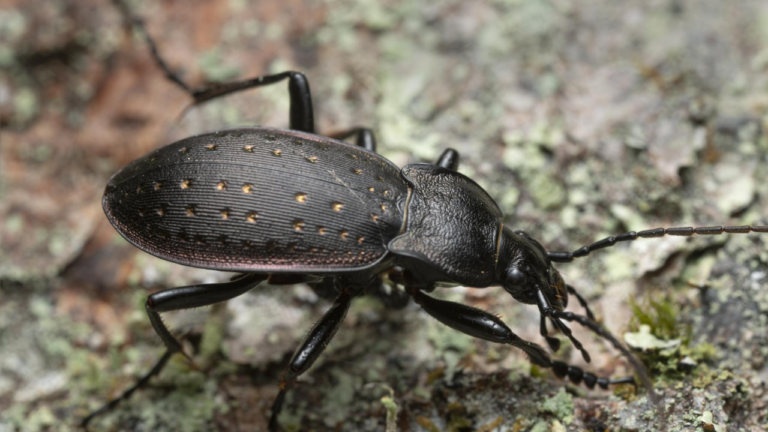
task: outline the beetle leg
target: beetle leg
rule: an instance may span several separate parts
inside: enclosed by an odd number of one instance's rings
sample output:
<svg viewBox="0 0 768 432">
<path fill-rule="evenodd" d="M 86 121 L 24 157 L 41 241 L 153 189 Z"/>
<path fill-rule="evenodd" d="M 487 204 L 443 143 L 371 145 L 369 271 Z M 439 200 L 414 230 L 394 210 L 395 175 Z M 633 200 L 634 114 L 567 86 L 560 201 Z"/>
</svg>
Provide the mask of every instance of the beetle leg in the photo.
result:
<svg viewBox="0 0 768 432">
<path fill-rule="evenodd" d="M 554 319 L 563 319 L 570 322 L 576 322 L 589 329 L 609 342 L 626 357 L 638 374 L 647 390 L 652 401 L 658 401 L 658 397 L 653 389 L 653 385 L 647 372 L 643 366 L 618 339 L 605 329 L 592 320 L 584 316 L 578 315 L 568 311 L 563 311 L 555 309 L 550 306 L 544 293 L 540 289 L 537 292 L 537 303 L 542 314 Z"/>
<path fill-rule="evenodd" d="M 546 323 L 546 318 L 543 314 L 540 317 L 540 333 L 542 337 L 544 337 L 552 351 L 557 352 L 560 347 L 560 340 L 557 338 L 549 336 Z"/>
<path fill-rule="evenodd" d="M 438 159 L 435 164 L 441 167 L 453 170 L 455 171 L 458 170 L 459 160 L 460 159 L 459 154 L 455 149 L 447 148 L 441 155 Z"/>
<path fill-rule="evenodd" d="M 229 94 L 244 90 L 273 84 L 285 79 L 289 80 L 288 84 L 290 99 L 290 129 L 314 133 L 314 117 L 309 84 L 305 76 L 301 72 L 288 71 L 272 75 L 267 75 L 245 80 L 218 84 L 194 90 L 179 77 L 177 73 L 172 70 L 161 56 L 156 44 L 144 26 L 142 20 L 132 15 L 127 6 L 120 0 L 113 0 L 123 15 L 139 32 L 148 44 L 152 57 L 168 79 L 193 97 L 195 105 Z"/>
<path fill-rule="evenodd" d="M 240 278 L 230 282 L 211 284 L 197 285 L 168 289 L 153 294 L 148 297 L 145 307 L 154 330 L 162 339 L 170 353 L 175 353 L 181 351 L 181 345 L 170 332 L 160 317 L 160 313 L 170 311 L 206 306 L 229 300 L 245 293 L 266 279 L 265 275 L 256 274 Z"/>
<path fill-rule="evenodd" d="M 270 85 L 288 78 L 288 84 L 290 103 L 289 129 L 312 133 L 315 133 L 313 108 L 308 80 L 304 74 L 294 71 L 287 71 L 278 74 L 261 76 L 245 80 L 218 84 L 198 89 L 191 93 L 195 105 L 226 95 L 253 88 Z"/>
<path fill-rule="evenodd" d="M 355 136 L 355 144 L 367 150 L 376 153 L 376 141 L 374 133 L 371 129 L 362 127 L 357 127 L 350 129 L 331 133 L 326 135 L 327 136 L 334 139 L 343 140 L 352 136 Z"/>
<path fill-rule="evenodd" d="M 544 294 L 538 291 L 538 304 L 541 315 L 552 319 L 553 325 L 559 329 L 573 343 L 574 347 L 580 351 L 584 360 L 590 363 L 591 358 L 588 352 L 584 348 L 580 341 L 578 341 L 572 333 L 571 329 L 561 321 L 553 314 L 555 310 L 549 303 Z"/>
<path fill-rule="evenodd" d="M 409 295 L 405 292 L 397 287 L 396 283 L 386 284 L 380 279 L 377 279 L 365 289 L 366 293 L 379 299 L 387 308 L 396 310 L 406 307 L 410 299 Z"/>
<path fill-rule="evenodd" d="M 585 309 L 587 317 L 595 322 L 595 318 L 586 301 L 571 285 L 566 285 L 568 292 L 576 297 L 581 306 Z"/>
<path fill-rule="evenodd" d="M 147 384 L 152 377 L 159 374 L 174 353 L 181 351 L 181 345 L 169 331 L 160 318 L 159 313 L 168 311 L 198 307 L 210 305 L 231 299 L 245 293 L 266 279 L 266 275 L 250 274 L 237 278 L 230 282 L 180 287 L 160 291 L 149 296 L 146 303 L 146 309 L 155 332 L 160 336 L 167 348 L 166 352 L 148 373 L 143 376 L 131 387 L 125 391 L 118 397 L 109 401 L 103 406 L 90 414 L 82 420 L 81 426 L 85 428 L 94 417 L 113 408 L 121 401 L 127 399 L 138 389 Z"/>
<path fill-rule="evenodd" d="M 523 350 L 529 357 L 532 363 L 542 367 L 551 368 L 557 377 L 563 378 L 568 377 L 575 385 L 583 382 L 588 387 L 593 389 L 596 384 L 605 389 L 611 384 L 634 383 L 634 379 L 630 377 L 616 379 L 600 378 L 575 366 L 571 366 L 561 361 L 552 361 L 546 352 L 541 346 L 524 340 L 515 335 L 503 321 L 494 315 L 482 310 L 467 305 L 435 299 L 418 290 L 409 290 L 416 302 L 430 315 L 445 325 L 469 335 L 492 342 L 512 345 Z"/>
<path fill-rule="evenodd" d="M 282 409 L 286 393 L 295 382 L 298 377 L 308 370 L 327 346 L 343 322 L 356 291 L 343 290 L 323 316 L 311 329 L 291 358 L 288 368 L 280 382 L 280 391 L 273 404 L 269 425 L 269 431 L 279 431 L 278 417 Z"/>
</svg>

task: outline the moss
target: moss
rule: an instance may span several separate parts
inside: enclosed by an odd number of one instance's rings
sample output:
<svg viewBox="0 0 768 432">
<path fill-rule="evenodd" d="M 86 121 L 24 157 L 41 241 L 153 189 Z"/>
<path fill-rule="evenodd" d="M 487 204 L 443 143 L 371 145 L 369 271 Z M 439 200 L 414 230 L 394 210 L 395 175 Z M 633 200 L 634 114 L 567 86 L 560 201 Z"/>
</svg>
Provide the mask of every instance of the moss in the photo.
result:
<svg viewBox="0 0 768 432">
<path fill-rule="evenodd" d="M 570 424 L 573 420 L 573 412 L 574 408 L 572 396 L 563 389 L 562 387 L 555 395 L 544 400 L 539 407 L 539 412 L 549 413 L 554 415 L 566 424 Z"/>
<path fill-rule="evenodd" d="M 397 421 L 398 405 L 391 396 L 386 396 L 379 399 L 384 406 L 387 412 L 386 419 L 386 432 L 397 432 Z"/>
<path fill-rule="evenodd" d="M 638 331 L 643 324 L 649 327 L 653 335 L 661 339 L 673 339 L 678 338 L 686 341 L 690 339 L 691 330 L 690 326 L 681 327 L 677 325 L 677 318 L 679 311 L 679 306 L 672 300 L 670 295 L 666 294 L 661 296 L 648 294 L 639 302 L 630 296 L 629 302 L 633 315 L 630 325 L 631 331 Z"/>
</svg>

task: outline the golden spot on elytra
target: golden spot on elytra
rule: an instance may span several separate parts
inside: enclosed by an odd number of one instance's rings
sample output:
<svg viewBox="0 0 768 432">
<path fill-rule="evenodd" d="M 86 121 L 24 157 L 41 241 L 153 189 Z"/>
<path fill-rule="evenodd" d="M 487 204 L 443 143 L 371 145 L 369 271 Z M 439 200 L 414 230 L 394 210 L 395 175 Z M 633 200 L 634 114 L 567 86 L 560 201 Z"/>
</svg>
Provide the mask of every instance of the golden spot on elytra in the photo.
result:
<svg viewBox="0 0 768 432">
<path fill-rule="evenodd" d="M 216 189 L 220 191 L 225 191 L 227 188 L 227 181 L 222 180 L 216 185 Z"/>
<path fill-rule="evenodd" d="M 386 211 L 387 210 L 387 206 L 385 205 L 381 205 L 380 207 L 382 211 Z"/>
<path fill-rule="evenodd" d="M 272 153 L 274 156 L 278 156 L 278 157 L 282 155 L 282 150 L 278 149 L 276 149 L 272 151 Z"/>
<path fill-rule="evenodd" d="M 180 148 L 179 151 L 180 154 L 184 154 L 188 152 L 189 148 L 185 146 L 185 147 Z"/>
<path fill-rule="evenodd" d="M 142 187 L 140 186 L 139 185 L 136 189 L 136 193 L 139 194 L 142 192 Z"/>
<path fill-rule="evenodd" d="M 388 196 L 390 195 L 390 191 L 388 190 L 384 190 L 383 193 L 384 196 Z"/>
<path fill-rule="evenodd" d="M 164 185 L 164 182 L 160 181 L 158 181 L 154 183 L 154 187 L 153 185 L 155 191 L 161 190 Z"/>
<path fill-rule="evenodd" d="M 375 188 L 373 187 L 369 187 L 368 190 L 370 192 L 375 192 Z"/>
<path fill-rule="evenodd" d="M 304 221 L 300 220 L 295 220 L 293 223 L 293 227 L 295 231 L 300 232 L 298 231 L 303 231 L 304 225 L 305 225 Z"/>
<path fill-rule="evenodd" d="M 359 237 L 357 240 L 358 244 L 362 244 L 364 241 L 364 237 Z"/>
<path fill-rule="evenodd" d="M 326 228 L 321 226 L 320 225 L 317 229 L 319 234 L 324 235 L 326 232 Z"/>
<path fill-rule="evenodd" d="M 339 237 L 340 235 L 341 239 L 346 240 L 348 236 L 348 232 L 346 230 L 341 230 L 339 233 Z"/>
<path fill-rule="evenodd" d="M 229 209 L 224 209 L 220 211 L 221 217 L 226 220 L 229 219 L 230 212 Z"/>
<path fill-rule="evenodd" d="M 364 172 L 360 169 L 352 169 L 352 172 L 356 175 L 362 175 L 363 173 Z"/>
<path fill-rule="evenodd" d="M 247 145 L 243 147 L 243 150 L 246 152 L 252 153 L 254 150 L 254 146 L 252 145 Z"/>
<path fill-rule="evenodd" d="M 318 158 L 314 156 L 310 156 L 305 158 L 307 161 L 314 164 L 315 163 L 317 163 L 318 159 Z"/>
<path fill-rule="evenodd" d="M 332 202 L 331 208 L 335 211 L 339 212 L 343 208 L 343 204 L 339 202 L 334 202 L 333 204 Z"/>
<path fill-rule="evenodd" d="M 255 223 L 258 217 L 258 213 L 256 212 L 249 212 L 248 214 L 247 212 L 246 218 L 247 222 L 251 223 Z"/>
<path fill-rule="evenodd" d="M 157 214 L 162 217 L 163 216 L 165 215 L 165 208 L 162 206 L 156 210 Z"/>
<path fill-rule="evenodd" d="M 194 205 L 191 205 L 186 207 L 186 214 L 189 216 L 195 216 L 196 214 L 196 210 Z"/>
<path fill-rule="evenodd" d="M 180 185 L 181 189 L 186 189 L 184 190 L 191 188 L 192 182 L 192 180 L 190 179 L 185 179 L 187 180 L 183 180 Z"/>
<path fill-rule="evenodd" d="M 297 193 L 295 196 L 295 200 L 300 203 L 304 203 L 306 202 L 307 194 L 305 193 Z"/>
<path fill-rule="evenodd" d="M 348 154 L 349 157 L 356 160 L 359 158 L 356 155 L 352 154 Z"/>
<path fill-rule="evenodd" d="M 375 222 L 378 220 L 378 216 L 375 214 L 371 214 L 371 220 Z"/>
<path fill-rule="evenodd" d="M 242 187 L 242 191 L 247 194 L 251 194 L 252 193 L 253 185 L 251 184 L 244 184 Z"/>
<path fill-rule="evenodd" d="M 217 147 L 215 144 L 210 144 L 205 147 L 207 151 L 215 151 Z"/>
</svg>

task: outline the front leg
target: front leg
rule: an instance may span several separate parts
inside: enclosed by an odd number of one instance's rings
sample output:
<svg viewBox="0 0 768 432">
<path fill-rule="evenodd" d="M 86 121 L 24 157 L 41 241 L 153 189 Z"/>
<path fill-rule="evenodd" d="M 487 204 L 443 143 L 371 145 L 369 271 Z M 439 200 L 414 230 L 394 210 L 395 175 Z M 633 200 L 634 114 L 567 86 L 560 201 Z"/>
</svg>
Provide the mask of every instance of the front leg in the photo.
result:
<svg viewBox="0 0 768 432">
<path fill-rule="evenodd" d="M 593 388 L 596 384 L 605 389 L 609 384 L 634 383 L 633 377 L 622 378 L 613 380 L 597 376 L 589 372 L 585 372 L 579 367 L 568 365 L 564 362 L 551 360 L 545 350 L 539 345 L 523 340 L 516 335 L 497 317 L 485 311 L 467 305 L 435 299 L 418 290 L 410 289 L 409 292 L 417 303 L 430 315 L 445 325 L 469 335 L 475 337 L 496 343 L 513 345 L 527 353 L 532 363 L 542 367 L 549 368 L 560 378 L 568 377 L 574 384 L 584 383 L 588 388 Z"/>
<path fill-rule="evenodd" d="M 654 390 L 652 382 L 645 368 L 618 339 L 609 332 L 594 321 L 584 316 L 578 315 L 571 312 L 559 310 L 552 307 L 549 303 L 545 294 L 540 290 L 537 293 L 537 304 L 541 314 L 552 319 L 557 323 L 562 324 L 561 330 L 566 327 L 561 320 L 565 320 L 571 322 L 576 322 L 592 331 L 609 342 L 627 358 L 634 368 L 640 377 L 649 394 L 650 399 L 655 403 L 659 400 L 657 395 Z M 566 334 L 569 335 L 571 329 L 568 329 Z"/>
</svg>

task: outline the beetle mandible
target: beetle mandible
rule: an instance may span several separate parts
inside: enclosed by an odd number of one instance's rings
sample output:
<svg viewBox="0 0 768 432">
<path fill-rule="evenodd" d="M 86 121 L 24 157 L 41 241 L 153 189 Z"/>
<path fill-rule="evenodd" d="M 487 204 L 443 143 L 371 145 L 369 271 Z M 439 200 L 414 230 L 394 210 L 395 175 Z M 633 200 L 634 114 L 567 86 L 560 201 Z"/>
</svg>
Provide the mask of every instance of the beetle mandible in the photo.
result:
<svg viewBox="0 0 768 432">
<path fill-rule="evenodd" d="M 193 91 L 167 67 L 139 20 L 134 22 L 150 46 L 154 59 L 172 81 L 192 95 L 195 105 L 243 89 L 270 85 L 287 80 L 290 97 L 290 128 L 286 130 L 260 127 L 228 130 L 195 136 L 163 147 L 127 165 L 109 180 L 103 200 L 104 212 L 117 231 L 138 248 L 164 259 L 188 266 L 243 273 L 229 282 L 168 289 L 148 296 L 146 309 L 153 328 L 168 348 L 153 369 L 123 394 L 82 420 L 85 426 L 98 414 L 116 405 L 161 372 L 171 355 L 181 352 L 181 346 L 161 320 L 159 313 L 214 304 L 240 296 L 263 282 L 276 284 L 305 282 L 337 290 L 337 299 L 294 352 L 272 409 L 270 426 L 273 430 L 287 390 L 310 367 L 339 329 L 353 298 L 367 291 L 381 296 L 381 274 L 405 286 L 408 295 L 430 315 L 447 326 L 478 338 L 520 348 L 539 366 L 552 369 L 556 375 L 590 387 L 633 382 L 633 378 L 607 379 L 551 359 L 543 347 L 517 337 L 501 319 L 480 309 L 433 298 L 427 294 L 440 282 L 481 288 L 499 284 L 516 300 L 539 307 L 541 334 L 555 352 L 560 341 L 548 335 L 547 320 L 568 337 L 587 362 L 590 356 L 562 321 L 577 322 L 609 341 L 630 360 L 650 394 L 654 394 L 646 371 L 616 338 L 597 324 L 584 299 L 565 281 L 551 263 L 566 262 L 620 242 L 671 235 L 683 236 L 731 233 L 768 232 L 765 226 L 661 228 L 612 236 L 571 252 L 551 252 L 526 233 L 504 224 L 501 210 L 481 186 L 457 171 L 460 155 L 449 148 L 432 164 L 410 164 L 401 169 L 377 154 L 374 133 L 368 128 L 357 128 L 328 137 L 316 134 L 310 89 L 305 75 L 290 71 Z M 570 293 L 586 309 L 586 317 L 567 311 Z M 402 305 L 397 292 L 385 301 Z M 354 136 L 357 146 L 339 141 Z"/>
</svg>

